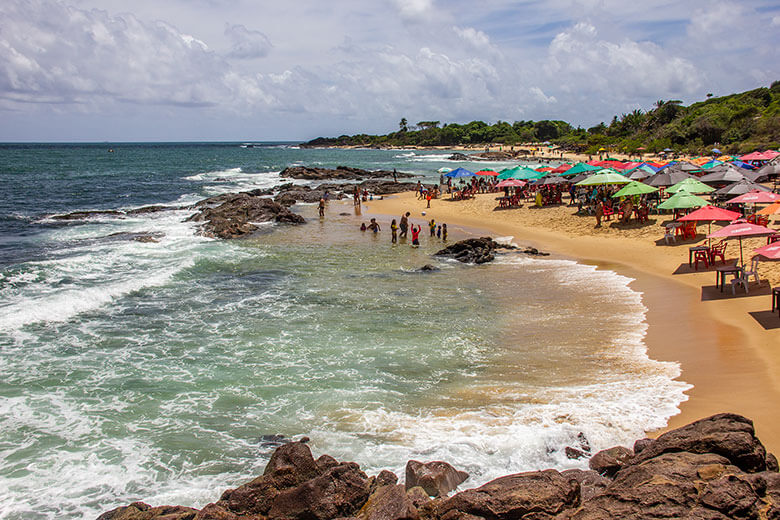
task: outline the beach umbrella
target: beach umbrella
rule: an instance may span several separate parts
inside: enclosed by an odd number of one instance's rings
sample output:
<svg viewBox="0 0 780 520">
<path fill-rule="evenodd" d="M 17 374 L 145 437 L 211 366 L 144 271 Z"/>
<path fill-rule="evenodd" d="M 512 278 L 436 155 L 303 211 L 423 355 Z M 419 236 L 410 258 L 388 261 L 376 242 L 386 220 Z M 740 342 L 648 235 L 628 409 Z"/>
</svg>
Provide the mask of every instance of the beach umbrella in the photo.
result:
<svg viewBox="0 0 780 520">
<path fill-rule="evenodd" d="M 520 169 L 519 165 L 514 167 L 505 169 L 500 171 L 497 177 L 500 180 L 515 178 L 514 175 L 518 173 Z"/>
<path fill-rule="evenodd" d="M 700 178 L 699 180 L 704 183 L 728 183 L 741 181 L 746 179 L 745 174 L 736 167 L 729 165 L 720 165 L 710 169 L 710 172 Z"/>
<path fill-rule="evenodd" d="M 759 256 L 761 260 L 780 260 L 780 242 L 776 242 L 771 244 L 764 246 L 754 250 L 753 253 L 757 256 Z"/>
<path fill-rule="evenodd" d="M 740 264 L 744 264 L 743 259 L 742 242 L 742 238 L 749 237 L 768 236 L 777 232 L 775 230 L 743 221 L 737 221 L 708 235 L 707 238 L 739 239 L 740 249 Z"/>
<path fill-rule="evenodd" d="M 621 189 L 612 196 L 614 198 L 625 196 L 629 196 L 640 195 L 654 192 L 658 191 L 658 188 L 652 187 L 640 182 L 632 181 L 627 184 Z"/>
<path fill-rule="evenodd" d="M 696 194 L 713 192 L 715 189 L 694 178 L 689 178 L 683 180 L 668 188 L 666 191 L 670 193 L 675 193 L 681 190 L 684 190 L 690 193 Z"/>
<path fill-rule="evenodd" d="M 752 170 L 757 168 L 751 164 L 743 162 L 744 161 L 735 160 L 730 163 L 741 168 L 746 169 Z"/>
<path fill-rule="evenodd" d="M 708 235 L 711 231 L 711 224 L 715 221 L 725 221 L 730 222 L 741 217 L 740 213 L 709 205 L 707 205 L 693 211 L 692 212 L 677 219 L 678 222 L 685 222 L 689 221 L 698 222 L 708 222 Z"/>
<path fill-rule="evenodd" d="M 496 176 L 500 175 L 496 171 L 488 169 L 486 169 L 475 172 L 475 175 L 480 176 Z"/>
<path fill-rule="evenodd" d="M 711 153 L 718 155 L 722 154 L 722 153 L 719 149 L 715 148 L 714 147 L 711 151 Z"/>
<path fill-rule="evenodd" d="M 768 180 L 769 176 L 774 175 L 780 175 L 780 164 L 770 164 L 765 165 L 759 169 L 755 171 L 745 172 L 745 177 L 754 182 L 762 182 Z"/>
<path fill-rule="evenodd" d="M 625 172 L 625 174 L 629 179 L 634 180 L 641 180 L 650 177 L 656 173 L 654 169 L 648 165 L 643 164 Z"/>
<path fill-rule="evenodd" d="M 715 159 L 709 161 L 702 164 L 701 167 L 702 170 L 707 170 L 711 169 L 716 166 L 723 164 L 725 164 L 723 162 Z"/>
<path fill-rule="evenodd" d="M 658 205 L 658 209 L 686 209 L 702 207 L 708 205 L 708 202 L 704 199 L 693 194 L 687 192 L 683 190 L 677 193 L 662 203 Z"/>
<path fill-rule="evenodd" d="M 567 184 L 571 182 L 571 181 L 559 176 L 549 176 L 541 179 L 535 182 L 536 185 L 543 185 L 548 186 L 546 185 Z"/>
<path fill-rule="evenodd" d="M 443 167 L 438 169 L 438 173 L 446 173 L 452 171 L 452 169 L 448 167 Z"/>
<path fill-rule="evenodd" d="M 563 163 L 557 167 L 552 170 L 552 173 L 561 174 L 573 167 L 573 165 L 568 163 Z"/>
<path fill-rule="evenodd" d="M 612 171 L 604 169 L 575 184 L 581 186 L 606 185 L 609 184 L 626 184 L 632 181 L 622 175 Z"/>
<path fill-rule="evenodd" d="M 728 203 L 772 203 L 780 201 L 780 196 L 771 192 L 755 190 L 737 196 L 732 199 L 725 201 Z"/>
<path fill-rule="evenodd" d="M 646 184 L 657 187 L 662 187 L 671 186 L 687 178 L 692 178 L 692 176 L 682 171 L 660 171 L 653 176 L 648 178 L 645 182 Z"/>
<path fill-rule="evenodd" d="M 715 191 L 714 194 L 719 195 L 738 195 L 745 194 L 752 191 L 771 191 L 771 189 L 745 179 L 742 180 Z"/>
<path fill-rule="evenodd" d="M 545 172 L 539 172 L 530 168 L 526 167 L 521 167 L 517 172 L 513 173 L 512 178 L 524 180 L 536 180 L 541 178 L 545 176 Z"/>
<path fill-rule="evenodd" d="M 741 161 L 764 161 L 769 160 L 773 157 L 768 156 L 761 152 L 756 151 L 742 156 L 740 158 Z"/>
<path fill-rule="evenodd" d="M 777 202 L 757 212 L 756 214 L 763 215 L 771 215 L 780 214 L 780 202 Z"/>
<path fill-rule="evenodd" d="M 563 173 L 559 174 L 563 176 L 578 175 L 584 173 L 593 172 L 601 169 L 597 166 L 593 166 L 584 162 L 580 162 L 568 169 Z"/>
<path fill-rule="evenodd" d="M 445 174 L 444 176 L 450 178 L 458 178 L 473 177 L 475 174 L 472 172 L 461 167 L 460 167 Z"/>
<path fill-rule="evenodd" d="M 500 188 L 509 187 L 522 187 L 528 184 L 524 181 L 516 179 L 506 179 L 500 181 L 496 186 Z"/>
</svg>

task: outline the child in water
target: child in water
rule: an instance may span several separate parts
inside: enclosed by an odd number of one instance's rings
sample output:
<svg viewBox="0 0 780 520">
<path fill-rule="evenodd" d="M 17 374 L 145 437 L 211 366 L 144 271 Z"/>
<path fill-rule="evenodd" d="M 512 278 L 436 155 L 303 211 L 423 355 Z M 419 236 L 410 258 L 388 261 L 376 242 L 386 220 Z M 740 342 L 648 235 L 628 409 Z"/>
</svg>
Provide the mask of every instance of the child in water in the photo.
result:
<svg viewBox="0 0 780 520">
<path fill-rule="evenodd" d="M 412 246 L 419 246 L 419 234 L 421 230 L 421 226 L 412 224 L 411 228 L 412 236 Z"/>
<path fill-rule="evenodd" d="M 443 224 L 442 225 L 442 240 L 445 241 L 447 240 L 447 224 L 445 223 Z"/>
<path fill-rule="evenodd" d="M 436 228 L 436 226 L 435 219 L 431 219 L 429 223 L 430 231 L 430 236 L 433 237 L 435 236 Z"/>
<path fill-rule="evenodd" d="M 440 224 L 437 229 L 436 234 L 437 238 L 441 238 L 442 232 L 442 227 Z"/>
<path fill-rule="evenodd" d="M 396 243 L 397 241 L 397 234 L 398 226 L 396 222 L 396 219 L 393 219 L 390 226 L 391 228 L 391 243 Z"/>
<path fill-rule="evenodd" d="M 368 229 L 376 233 L 381 230 L 381 229 L 375 218 L 371 218 L 370 220 L 370 224 L 368 225 Z"/>
<path fill-rule="evenodd" d="M 362 224 L 361 222 L 360 230 L 362 231 L 366 231 L 367 227 L 364 221 Z"/>
</svg>

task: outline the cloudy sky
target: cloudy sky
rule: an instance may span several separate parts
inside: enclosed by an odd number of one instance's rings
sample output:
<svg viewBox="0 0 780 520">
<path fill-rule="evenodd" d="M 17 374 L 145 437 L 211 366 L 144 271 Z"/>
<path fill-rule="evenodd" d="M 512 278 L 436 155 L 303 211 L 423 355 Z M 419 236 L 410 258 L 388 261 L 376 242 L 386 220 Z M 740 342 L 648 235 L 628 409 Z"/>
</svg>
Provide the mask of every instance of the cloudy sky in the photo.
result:
<svg viewBox="0 0 780 520">
<path fill-rule="evenodd" d="M 647 110 L 657 99 L 680 99 L 687 103 L 704 99 L 707 93 L 722 95 L 768 85 L 780 77 L 780 3 L 776 0 L 702 0 L 626 2 L 622 0 L 335 0 L 292 0 L 287 2 L 251 0 L 1 0 L 0 5 L 0 141 L 294 140 L 356 132 L 383 133 L 397 129 L 400 118 L 449 122 L 560 119 L 587 127 L 636 108 Z"/>
</svg>

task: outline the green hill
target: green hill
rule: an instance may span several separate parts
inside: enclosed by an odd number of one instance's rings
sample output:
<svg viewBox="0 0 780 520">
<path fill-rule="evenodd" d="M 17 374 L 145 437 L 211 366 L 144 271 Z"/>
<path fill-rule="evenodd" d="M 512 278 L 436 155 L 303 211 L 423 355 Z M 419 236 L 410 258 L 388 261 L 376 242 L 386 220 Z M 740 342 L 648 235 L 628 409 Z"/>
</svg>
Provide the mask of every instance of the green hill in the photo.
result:
<svg viewBox="0 0 780 520">
<path fill-rule="evenodd" d="M 679 101 L 658 101 L 647 113 L 639 110 L 617 116 L 607 125 L 603 123 L 587 129 L 576 128 L 564 121 L 553 120 L 486 123 L 481 121 L 459 124 L 454 123 L 441 125 L 439 121 L 421 121 L 411 129 L 405 119 L 401 120 L 398 131 L 383 135 L 360 134 L 333 138 L 320 137 L 309 142 L 305 146 L 363 146 L 367 147 L 476 145 L 490 143 L 516 144 L 549 141 L 566 149 L 592 153 L 603 147 L 630 153 L 642 148 L 649 152 L 657 152 L 667 148 L 690 154 L 704 154 L 716 146 L 725 153 L 746 153 L 754 150 L 780 147 L 780 81 L 775 81 L 771 86 L 721 97 L 710 97 L 706 100 L 685 106 Z"/>
</svg>

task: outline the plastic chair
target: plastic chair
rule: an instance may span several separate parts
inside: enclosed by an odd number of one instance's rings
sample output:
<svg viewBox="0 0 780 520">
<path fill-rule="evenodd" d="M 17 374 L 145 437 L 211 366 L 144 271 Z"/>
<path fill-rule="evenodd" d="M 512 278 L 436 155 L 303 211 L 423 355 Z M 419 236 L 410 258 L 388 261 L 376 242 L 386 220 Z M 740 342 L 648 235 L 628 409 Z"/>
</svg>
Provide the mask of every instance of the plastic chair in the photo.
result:
<svg viewBox="0 0 780 520">
<path fill-rule="evenodd" d="M 664 239 L 666 244 L 668 245 L 669 243 L 669 239 L 670 239 L 676 243 L 675 228 L 671 227 L 672 226 L 668 226 L 666 227 L 665 228 L 665 232 Z"/>
<path fill-rule="evenodd" d="M 751 268 L 748 270 L 744 270 L 743 273 L 746 280 L 752 275 L 754 277 L 756 284 L 760 284 L 760 282 L 757 271 L 758 267 L 759 259 L 756 257 L 754 257 L 751 262 Z"/>
<path fill-rule="evenodd" d="M 699 251 L 694 251 L 694 266 L 695 270 L 698 270 L 699 261 L 703 261 L 705 268 L 709 268 L 708 251 L 701 250 Z"/>
<path fill-rule="evenodd" d="M 725 257 L 725 253 L 726 245 L 725 241 L 721 241 L 710 248 L 710 260 L 711 264 L 714 264 L 717 256 L 721 259 L 723 264 L 726 264 Z"/>
<path fill-rule="evenodd" d="M 737 285 L 743 285 L 745 290 L 746 294 L 749 294 L 748 283 L 748 276 L 745 271 L 740 271 L 739 273 L 735 274 L 734 278 L 730 281 L 731 285 L 732 293 L 735 297 L 736 292 L 735 291 Z"/>
</svg>

